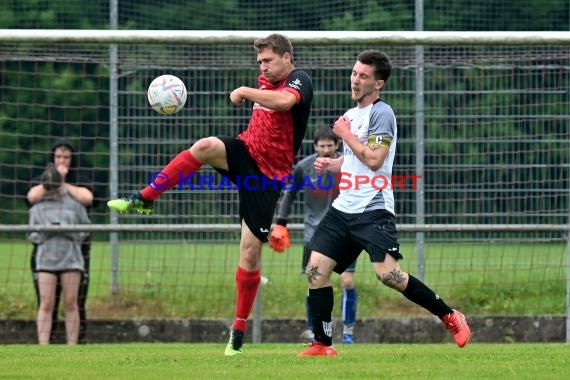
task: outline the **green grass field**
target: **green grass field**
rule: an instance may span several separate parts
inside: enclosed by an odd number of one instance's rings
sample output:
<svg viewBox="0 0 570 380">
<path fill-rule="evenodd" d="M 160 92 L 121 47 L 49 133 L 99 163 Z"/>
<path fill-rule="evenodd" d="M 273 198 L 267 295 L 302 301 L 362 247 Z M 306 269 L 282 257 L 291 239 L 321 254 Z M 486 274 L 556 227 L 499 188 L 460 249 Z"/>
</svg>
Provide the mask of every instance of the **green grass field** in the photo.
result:
<svg viewBox="0 0 570 380">
<path fill-rule="evenodd" d="M 570 344 L 471 344 L 462 350 L 451 344 L 359 344 L 352 346 L 338 345 L 339 358 L 299 358 L 295 355 L 304 348 L 298 344 L 246 344 L 244 357 L 228 358 L 223 356 L 224 344 L 98 344 L 75 346 L 0 345 L 1 379 L 235 379 L 374 379 L 381 378 L 424 379 L 570 379 Z M 238 262 L 236 245 L 122 243 L 118 273 L 120 293 L 113 296 L 110 291 L 112 267 L 107 243 L 96 243 L 93 248 L 90 293 L 88 307 L 90 319 L 183 317 L 190 318 L 215 317 L 230 318 L 233 312 L 235 267 Z M 428 244 L 426 279 L 446 300 L 472 315 L 528 315 L 565 313 L 566 249 L 565 244 L 447 244 Z M 280 256 L 265 248 L 262 273 L 270 279 L 262 289 L 264 318 L 304 318 L 305 278 L 299 274 L 300 246 Z M 0 243 L 0 318 L 34 318 L 35 306 L 29 270 L 30 246 L 24 242 Z M 397 293 L 378 284 L 364 254 L 358 262 L 357 279 L 360 301 L 358 318 L 426 313 L 409 302 Z M 411 244 L 402 246 L 406 259 L 401 263 L 404 269 L 415 272 L 416 265 Z"/>
<path fill-rule="evenodd" d="M 238 259 L 237 244 L 199 244 L 195 243 L 159 244 L 141 241 L 121 244 L 119 265 L 117 269 L 119 294 L 111 295 L 111 280 L 112 272 L 109 245 L 103 242 L 94 243 L 91 262 L 91 278 L 88 305 L 90 319 L 125 318 L 231 318 L 235 293 L 235 270 Z M 475 243 L 428 243 L 426 253 L 425 282 L 438 292 L 447 302 L 471 315 L 516 315 L 565 314 L 566 280 L 566 243 L 500 243 L 483 241 Z M 263 275 L 270 279 L 262 289 L 262 308 L 264 318 L 304 318 L 304 299 L 306 292 L 306 278 L 300 274 L 301 246 L 296 246 L 283 254 L 276 254 L 265 246 L 263 254 Z M 36 308 L 29 268 L 30 244 L 21 240 L 0 243 L 0 318 L 33 318 Z M 426 315 L 424 310 L 412 304 L 398 293 L 379 284 L 370 267 L 367 254 L 363 253 L 358 262 L 356 280 L 359 297 L 358 318 L 409 315 Z M 401 251 L 406 255 L 401 267 L 413 273 L 417 272 L 413 245 L 403 243 Z M 340 288 L 336 282 L 336 295 L 340 296 Z"/>
<path fill-rule="evenodd" d="M 109 345 L 61 346 L 13 345 L 0 347 L 1 379 L 10 379 L 130 379 L 233 379 L 308 379 L 312 378 L 333 379 L 454 379 L 546 379 L 553 380 L 570 378 L 570 344 L 524 344 L 510 345 L 488 344 L 474 344 L 462 349 L 450 344 L 426 345 L 422 344 L 402 345 L 382 345 L 362 344 L 338 347 L 339 357 L 295 357 L 302 347 L 294 344 L 247 344 L 245 354 L 240 357 L 223 357 L 223 344 L 114 344 Z"/>
</svg>

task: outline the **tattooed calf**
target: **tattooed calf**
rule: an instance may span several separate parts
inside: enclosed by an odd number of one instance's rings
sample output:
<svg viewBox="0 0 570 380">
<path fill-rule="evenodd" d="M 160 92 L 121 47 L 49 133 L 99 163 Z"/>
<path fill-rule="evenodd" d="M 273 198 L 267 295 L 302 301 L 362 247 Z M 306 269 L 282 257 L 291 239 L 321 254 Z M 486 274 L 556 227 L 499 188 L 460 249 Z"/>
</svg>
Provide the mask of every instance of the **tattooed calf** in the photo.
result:
<svg viewBox="0 0 570 380">
<path fill-rule="evenodd" d="M 403 273 L 400 270 L 394 269 L 393 270 L 389 272 L 382 275 L 379 279 L 383 284 L 387 286 L 396 289 L 400 289 L 401 285 L 405 280 Z"/>
</svg>

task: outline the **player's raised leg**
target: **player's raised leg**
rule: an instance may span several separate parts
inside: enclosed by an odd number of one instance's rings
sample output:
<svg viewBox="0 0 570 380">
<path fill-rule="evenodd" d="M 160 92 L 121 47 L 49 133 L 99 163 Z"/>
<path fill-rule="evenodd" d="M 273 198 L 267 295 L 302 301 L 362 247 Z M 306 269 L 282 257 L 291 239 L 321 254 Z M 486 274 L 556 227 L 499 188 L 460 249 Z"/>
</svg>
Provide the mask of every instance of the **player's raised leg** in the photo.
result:
<svg viewBox="0 0 570 380">
<path fill-rule="evenodd" d="M 385 285 L 401 292 L 406 298 L 424 308 L 440 318 L 447 329 L 453 336 L 458 346 L 463 347 L 467 344 L 470 338 L 470 329 L 463 314 L 453 309 L 444 302 L 442 298 L 420 280 L 405 272 L 401 271 L 398 260 L 390 255 L 386 255 L 384 262 L 374 262 L 373 266 L 380 281 Z"/>
<path fill-rule="evenodd" d="M 199 170 L 203 164 L 208 164 L 216 168 L 227 170 L 227 166 L 225 146 L 219 138 L 215 137 L 207 137 L 199 140 L 189 149 L 182 152 L 172 159 L 161 171 L 153 173 L 147 180 L 148 185 L 138 193 L 134 193 L 128 194 L 118 199 L 108 201 L 108 207 L 120 213 L 135 211 L 142 214 L 150 214 L 152 211 L 153 203 L 161 194 L 177 185 L 181 182 L 189 180 L 195 172 Z"/>
</svg>

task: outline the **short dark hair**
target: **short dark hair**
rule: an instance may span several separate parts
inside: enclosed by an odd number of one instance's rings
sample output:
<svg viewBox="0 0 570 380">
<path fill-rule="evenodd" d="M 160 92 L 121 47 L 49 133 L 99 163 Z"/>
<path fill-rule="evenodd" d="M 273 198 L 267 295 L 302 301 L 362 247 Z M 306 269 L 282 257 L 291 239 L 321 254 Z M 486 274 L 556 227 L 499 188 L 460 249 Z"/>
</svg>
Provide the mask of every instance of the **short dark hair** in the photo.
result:
<svg viewBox="0 0 570 380">
<path fill-rule="evenodd" d="M 259 38 L 254 41 L 254 46 L 257 51 L 267 48 L 271 48 L 274 52 L 282 56 L 286 53 L 293 55 L 293 50 L 291 42 L 287 37 L 281 34 L 275 33 L 263 38 Z"/>
<path fill-rule="evenodd" d="M 73 153 L 75 152 L 75 148 L 71 142 L 65 139 L 60 139 L 62 140 L 58 140 L 54 145 L 53 144 L 51 150 L 53 154 L 57 148 L 64 148 L 71 151 Z"/>
<path fill-rule="evenodd" d="M 339 140 L 338 136 L 334 133 L 330 127 L 320 127 L 314 134 L 313 141 L 315 145 L 321 140 L 330 140 L 334 141 L 335 144 L 337 144 Z"/>
<path fill-rule="evenodd" d="M 375 50 L 365 50 L 358 55 L 357 60 L 363 64 L 373 66 L 375 70 L 374 71 L 375 79 L 387 81 L 391 74 L 392 66 L 390 60 L 386 54 L 382 52 Z"/>
</svg>

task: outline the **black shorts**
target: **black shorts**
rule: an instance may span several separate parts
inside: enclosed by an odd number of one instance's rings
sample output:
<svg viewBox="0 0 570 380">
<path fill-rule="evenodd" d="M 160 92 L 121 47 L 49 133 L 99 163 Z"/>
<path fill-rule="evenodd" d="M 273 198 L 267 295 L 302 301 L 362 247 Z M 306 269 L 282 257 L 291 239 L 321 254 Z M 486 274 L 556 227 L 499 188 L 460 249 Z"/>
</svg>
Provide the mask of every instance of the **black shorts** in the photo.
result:
<svg viewBox="0 0 570 380">
<path fill-rule="evenodd" d="M 309 244 L 305 244 L 303 250 L 303 257 L 302 262 L 301 273 L 304 274 L 306 273 L 306 268 L 308 264 L 310 258 L 311 250 L 309 247 Z M 354 273 L 356 269 L 356 260 L 343 272 Z"/>
<path fill-rule="evenodd" d="M 403 258 L 399 251 L 399 244 L 397 240 L 397 233 L 395 223 L 395 216 L 386 210 L 375 210 L 362 213 L 352 214 L 345 213 L 330 207 L 318 227 L 309 245 L 310 250 L 318 252 L 336 261 L 335 272 L 342 273 L 357 259 L 363 249 L 369 254 L 370 262 L 383 262 L 387 253 L 398 261 Z"/>
<path fill-rule="evenodd" d="M 66 273 L 77 272 L 81 274 L 83 272 L 82 271 L 78 269 L 74 269 L 56 270 L 43 270 L 42 269 L 35 271 L 38 273 L 48 273 L 58 277 L 61 275 Z"/>
<path fill-rule="evenodd" d="M 222 136 L 218 138 L 225 144 L 228 167 L 228 171 L 219 168 L 215 168 L 218 173 L 229 178 L 232 183 L 238 187 L 239 197 L 239 205 L 240 223 L 242 219 L 255 236 L 263 242 L 267 242 L 275 210 L 281 191 L 281 186 L 268 178 L 263 174 L 254 160 L 249 154 L 243 140 L 232 137 Z"/>
</svg>

